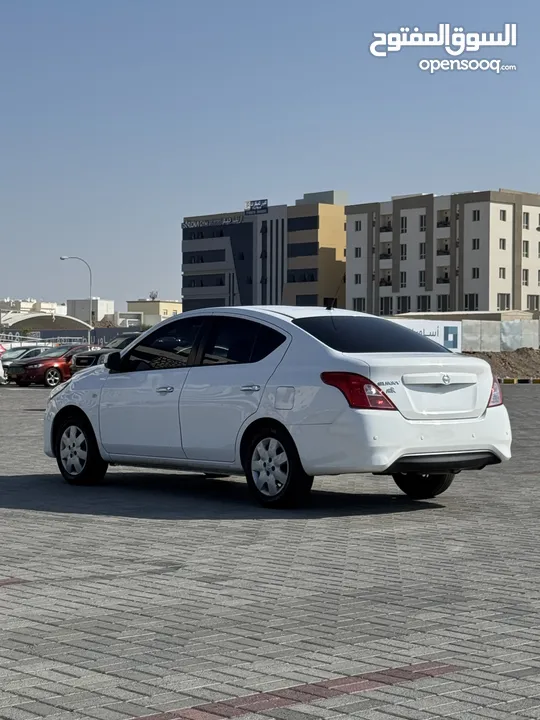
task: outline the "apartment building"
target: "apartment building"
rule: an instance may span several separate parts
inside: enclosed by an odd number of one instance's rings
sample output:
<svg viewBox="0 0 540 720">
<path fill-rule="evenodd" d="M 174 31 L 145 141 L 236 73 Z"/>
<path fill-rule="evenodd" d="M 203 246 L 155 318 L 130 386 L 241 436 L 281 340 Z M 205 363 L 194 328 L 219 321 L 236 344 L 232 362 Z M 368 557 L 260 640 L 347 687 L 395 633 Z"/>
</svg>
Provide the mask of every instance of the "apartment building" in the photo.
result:
<svg viewBox="0 0 540 720">
<path fill-rule="evenodd" d="M 339 292 L 342 306 L 345 302 L 344 282 L 345 264 L 345 196 L 334 191 L 319 193 L 307 193 L 293 206 L 281 205 L 269 206 L 267 200 L 247 202 L 244 211 L 186 217 L 182 225 L 182 239 L 183 307 L 184 311 L 208 307 L 237 305 L 295 303 L 306 304 L 319 304 Z"/>
<path fill-rule="evenodd" d="M 416 312 L 538 310 L 540 306 L 540 195 L 501 189 L 497 191 L 464 192 L 443 196 L 429 194 L 397 196 L 386 202 L 352 205 L 346 206 L 347 264 L 347 308 L 383 315 Z"/>
</svg>

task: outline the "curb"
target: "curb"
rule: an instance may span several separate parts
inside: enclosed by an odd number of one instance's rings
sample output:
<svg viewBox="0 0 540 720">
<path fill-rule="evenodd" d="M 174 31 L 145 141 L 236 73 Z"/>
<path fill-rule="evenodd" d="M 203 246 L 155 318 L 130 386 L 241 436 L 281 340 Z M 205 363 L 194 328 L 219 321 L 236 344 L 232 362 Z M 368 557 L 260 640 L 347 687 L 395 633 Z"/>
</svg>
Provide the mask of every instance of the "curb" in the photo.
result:
<svg viewBox="0 0 540 720">
<path fill-rule="evenodd" d="M 501 384 L 540 384 L 540 378 L 497 378 Z"/>
</svg>

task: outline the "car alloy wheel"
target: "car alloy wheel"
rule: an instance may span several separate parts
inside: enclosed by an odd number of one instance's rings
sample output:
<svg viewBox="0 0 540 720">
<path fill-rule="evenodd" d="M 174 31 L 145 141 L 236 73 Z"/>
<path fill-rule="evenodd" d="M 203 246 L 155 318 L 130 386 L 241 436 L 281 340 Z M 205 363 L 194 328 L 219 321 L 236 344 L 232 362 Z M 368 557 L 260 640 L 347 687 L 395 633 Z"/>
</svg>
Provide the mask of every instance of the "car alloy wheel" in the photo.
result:
<svg viewBox="0 0 540 720">
<path fill-rule="evenodd" d="M 88 445 L 86 437 L 83 431 L 75 425 L 71 425 L 65 428 L 60 440 L 60 459 L 64 468 L 69 475 L 74 476 L 80 475 L 83 471 L 86 465 L 88 453 Z"/>
<path fill-rule="evenodd" d="M 48 387 L 55 387 L 61 382 L 62 378 L 60 371 L 56 368 L 50 368 L 45 375 L 45 382 Z"/>
<path fill-rule="evenodd" d="M 258 443 L 254 449 L 251 462 L 251 468 L 253 480 L 257 488 L 261 494 L 267 497 L 273 497 L 279 494 L 288 482 L 290 470 L 287 454 L 281 443 L 275 438 L 265 438 Z"/>
</svg>

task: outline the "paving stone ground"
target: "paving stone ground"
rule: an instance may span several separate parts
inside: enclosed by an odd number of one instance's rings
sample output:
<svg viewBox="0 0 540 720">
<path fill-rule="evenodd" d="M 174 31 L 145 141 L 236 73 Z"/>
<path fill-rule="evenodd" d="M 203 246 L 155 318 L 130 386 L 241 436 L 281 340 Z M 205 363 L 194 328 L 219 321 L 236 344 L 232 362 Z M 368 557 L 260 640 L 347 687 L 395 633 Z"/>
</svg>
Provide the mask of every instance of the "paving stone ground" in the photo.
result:
<svg viewBox="0 0 540 720">
<path fill-rule="evenodd" d="M 305 510 L 271 511 L 254 506 L 241 479 L 209 481 L 198 475 L 112 470 L 101 488 L 71 488 L 61 481 L 54 462 L 42 455 L 42 414 L 47 394 L 42 388 L 0 388 L 0 718 L 7 720 L 125 720 L 147 716 L 215 720 L 219 717 L 295 719 L 356 717 L 371 720 L 446 718 L 475 719 L 540 718 L 540 445 L 538 441 L 540 386 L 504 387 L 514 431 L 514 460 L 505 466 L 459 476 L 448 492 L 433 502 L 412 503 L 387 479 L 361 475 L 317 479 L 311 505 Z M 379 684 L 364 679 L 378 671 Z"/>
</svg>

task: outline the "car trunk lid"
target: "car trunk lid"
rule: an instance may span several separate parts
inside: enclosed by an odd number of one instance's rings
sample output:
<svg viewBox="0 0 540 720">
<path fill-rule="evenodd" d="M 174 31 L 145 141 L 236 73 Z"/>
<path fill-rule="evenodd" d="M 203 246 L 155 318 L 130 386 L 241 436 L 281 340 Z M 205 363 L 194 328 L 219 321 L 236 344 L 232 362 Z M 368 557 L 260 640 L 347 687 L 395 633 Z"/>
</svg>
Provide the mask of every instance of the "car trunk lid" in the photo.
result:
<svg viewBox="0 0 540 720">
<path fill-rule="evenodd" d="M 387 353 L 379 355 L 363 354 L 357 358 L 369 366 L 369 378 L 382 389 L 404 417 L 411 420 L 430 420 L 437 421 L 479 418 L 485 411 L 489 402 L 493 380 L 491 368 L 484 360 L 450 353 L 421 353 L 412 355 L 403 353 Z"/>
</svg>

